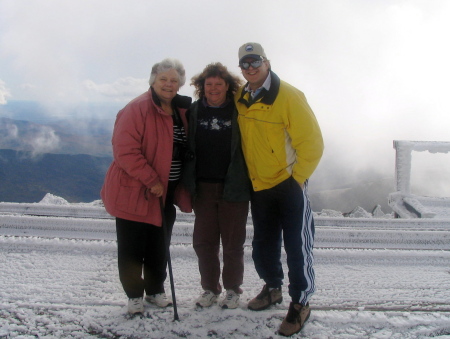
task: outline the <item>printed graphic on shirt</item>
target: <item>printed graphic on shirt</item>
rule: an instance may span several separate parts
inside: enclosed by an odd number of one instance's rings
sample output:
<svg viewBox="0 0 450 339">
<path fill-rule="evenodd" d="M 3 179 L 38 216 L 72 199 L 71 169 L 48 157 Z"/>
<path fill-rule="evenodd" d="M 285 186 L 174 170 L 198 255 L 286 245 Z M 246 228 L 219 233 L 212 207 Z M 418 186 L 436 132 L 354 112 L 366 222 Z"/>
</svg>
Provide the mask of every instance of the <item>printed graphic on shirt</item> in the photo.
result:
<svg viewBox="0 0 450 339">
<path fill-rule="evenodd" d="M 205 119 L 201 119 L 199 120 L 199 124 L 204 130 L 215 131 L 221 131 L 226 130 L 231 128 L 231 120 L 223 120 L 215 117 L 213 118 Z"/>
</svg>

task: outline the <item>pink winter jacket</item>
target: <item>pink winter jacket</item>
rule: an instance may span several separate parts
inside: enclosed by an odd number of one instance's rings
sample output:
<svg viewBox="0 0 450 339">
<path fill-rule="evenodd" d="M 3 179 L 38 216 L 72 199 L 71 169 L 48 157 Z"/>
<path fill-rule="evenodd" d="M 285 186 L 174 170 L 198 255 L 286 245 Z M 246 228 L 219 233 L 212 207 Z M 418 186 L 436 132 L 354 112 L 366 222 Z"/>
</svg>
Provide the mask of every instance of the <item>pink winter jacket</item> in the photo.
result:
<svg viewBox="0 0 450 339">
<path fill-rule="evenodd" d="M 149 192 L 145 194 L 147 189 L 160 182 L 165 186 L 164 201 L 167 189 L 172 158 L 173 146 L 173 120 L 171 116 L 164 112 L 160 106 L 156 105 L 152 97 L 151 88 L 149 90 L 128 103 L 117 115 L 112 138 L 113 154 L 113 161 L 106 174 L 104 184 L 101 191 L 101 195 L 106 211 L 113 216 L 128 220 L 147 223 L 158 226 L 162 226 L 162 219 L 160 208 L 159 199 Z M 175 203 L 184 212 L 192 212 L 192 207 L 189 192 L 179 184 L 175 195 Z M 178 107 L 186 131 L 187 131 L 186 108 Z M 184 97 L 178 96 L 175 99 Z"/>
</svg>

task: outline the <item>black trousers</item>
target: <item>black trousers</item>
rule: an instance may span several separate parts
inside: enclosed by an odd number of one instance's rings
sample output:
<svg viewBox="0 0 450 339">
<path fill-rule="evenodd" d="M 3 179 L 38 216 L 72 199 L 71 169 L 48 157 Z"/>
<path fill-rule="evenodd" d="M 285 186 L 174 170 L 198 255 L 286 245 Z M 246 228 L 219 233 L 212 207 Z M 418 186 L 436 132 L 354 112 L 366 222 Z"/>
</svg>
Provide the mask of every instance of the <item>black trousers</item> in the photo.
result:
<svg viewBox="0 0 450 339">
<path fill-rule="evenodd" d="M 177 182 L 169 182 L 169 187 L 166 199 L 164 215 L 165 214 L 168 239 L 166 245 L 164 242 L 164 232 L 163 228 L 151 224 L 116 218 L 116 224 L 118 251 L 118 263 L 119 277 L 125 292 L 128 298 L 133 298 L 142 297 L 144 292 L 148 295 L 164 293 L 164 282 L 167 276 L 166 270 L 167 262 L 167 247 L 169 244 L 176 215 L 176 211 L 173 202 L 173 195 Z"/>
</svg>

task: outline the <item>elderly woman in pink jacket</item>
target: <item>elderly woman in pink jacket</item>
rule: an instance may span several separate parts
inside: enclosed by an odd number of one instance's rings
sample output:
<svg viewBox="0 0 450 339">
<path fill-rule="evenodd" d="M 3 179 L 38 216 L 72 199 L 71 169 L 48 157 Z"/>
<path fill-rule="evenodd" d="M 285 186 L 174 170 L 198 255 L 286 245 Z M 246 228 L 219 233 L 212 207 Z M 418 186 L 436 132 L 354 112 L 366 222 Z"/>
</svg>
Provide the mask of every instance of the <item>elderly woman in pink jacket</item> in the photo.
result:
<svg viewBox="0 0 450 339">
<path fill-rule="evenodd" d="M 152 67 L 149 90 L 128 103 L 117 115 L 112 138 L 113 154 L 113 161 L 107 172 L 101 195 L 107 212 L 116 218 L 116 225 L 118 248 L 118 265 L 120 281 L 128 298 L 128 312 L 132 314 L 144 311 L 143 295 L 145 291 L 145 300 L 160 307 L 169 307 L 172 303 L 165 293 L 164 286 L 167 262 L 159 198 L 163 197 L 164 211 L 169 241 L 176 215 L 175 204 L 184 212 L 191 212 L 190 194 L 179 185 L 185 148 L 187 125 L 185 114 L 191 103 L 191 98 L 178 95 L 178 90 L 185 82 L 185 71 L 183 65 L 176 59 L 165 59 Z"/>
</svg>

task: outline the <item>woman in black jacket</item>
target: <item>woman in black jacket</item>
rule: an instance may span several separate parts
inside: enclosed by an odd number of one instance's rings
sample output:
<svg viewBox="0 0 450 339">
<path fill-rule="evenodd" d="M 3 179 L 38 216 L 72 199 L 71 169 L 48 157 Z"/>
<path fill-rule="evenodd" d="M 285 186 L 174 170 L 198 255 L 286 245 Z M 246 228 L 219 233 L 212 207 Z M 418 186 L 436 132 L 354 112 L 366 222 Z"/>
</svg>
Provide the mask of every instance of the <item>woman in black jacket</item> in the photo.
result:
<svg viewBox="0 0 450 339">
<path fill-rule="evenodd" d="M 237 113 L 233 99 L 234 94 L 241 84 L 241 80 L 228 72 L 227 68 L 220 63 L 211 63 L 201 73 L 193 77 L 191 83 L 196 89 L 195 94 L 199 99 L 191 105 L 188 115 L 189 122 L 188 141 L 188 155 L 184 170 L 184 180 L 194 199 L 193 206 L 196 218 L 194 226 L 193 245 L 197 255 L 203 291 L 195 303 L 201 307 L 210 307 L 223 290 L 219 281 L 221 272 L 219 253 L 221 239 L 223 248 L 223 262 L 222 279 L 226 294 L 219 304 L 223 308 L 238 308 L 241 291 L 240 287 L 243 282 L 244 269 L 243 256 L 251 187 L 241 147 L 239 127 L 237 121 Z"/>
</svg>

